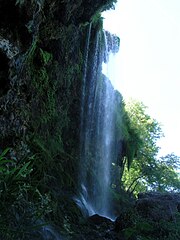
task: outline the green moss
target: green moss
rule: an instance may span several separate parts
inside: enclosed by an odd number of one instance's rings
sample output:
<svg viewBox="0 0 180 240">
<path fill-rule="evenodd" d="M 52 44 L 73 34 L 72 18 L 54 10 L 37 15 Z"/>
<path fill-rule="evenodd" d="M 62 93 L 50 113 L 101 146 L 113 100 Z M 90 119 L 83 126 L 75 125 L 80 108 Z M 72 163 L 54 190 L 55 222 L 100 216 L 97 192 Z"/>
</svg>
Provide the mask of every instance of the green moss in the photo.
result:
<svg viewBox="0 0 180 240">
<path fill-rule="evenodd" d="M 25 57 L 25 62 L 27 65 L 31 65 L 32 61 L 34 57 L 38 42 L 38 37 L 34 37 L 33 41 L 28 51 L 26 52 Z"/>
<path fill-rule="evenodd" d="M 1 237 L 4 239 L 25 239 L 25 235 L 26 237 L 32 229 L 33 218 L 42 216 L 48 213 L 51 209 L 50 200 L 48 194 L 43 195 L 39 192 L 36 180 L 32 177 L 34 173 L 34 163 L 36 159 L 34 155 L 29 155 L 25 158 L 18 161 L 14 159 L 8 159 L 6 155 L 10 152 L 13 153 L 13 149 L 6 149 L 0 156 L 0 172 L 1 170 L 0 179 L 1 190 L 0 199 L 1 203 L 0 208 L 1 216 L 0 227 Z"/>
<path fill-rule="evenodd" d="M 97 29 L 97 31 L 102 31 L 103 29 L 103 16 L 102 18 L 101 13 L 97 12 L 98 13 L 94 15 L 91 19 L 91 21 L 93 25 L 93 27 Z"/>
<path fill-rule="evenodd" d="M 24 6 L 25 0 L 16 0 L 16 1 L 15 5 L 19 5 L 21 7 L 23 4 Z"/>
<path fill-rule="evenodd" d="M 40 48 L 40 54 L 42 61 L 43 59 L 43 64 L 45 65 L 52 61 L 53 57 L 51 53 L 48 52 L 43 50 Z"/>
<path fill-rule="evenodd" d="M 176 220 L 175 222 L 171 220 L 170 221 L 166 221 L 162 220 L 158 222 L 146 218 L 142 218 L 136 211 L 129 211 L 124 214 L 124 219 L 123 218 L 121 219 L 124 224 L 124 228 L 122 232 L 123 232 L 125 239 L 136 239 L 138 236 L 138 239 L 145 240 L 171 240 L 176 239 L 178 240 L 180 236 L 180 227 L 179 229 L 180 223 L 180 214 L 176 214 Z M 126 218 L 125 217 L 128 216 L 129 224 L 127 224 L 128 222 Z"/>
</svg>

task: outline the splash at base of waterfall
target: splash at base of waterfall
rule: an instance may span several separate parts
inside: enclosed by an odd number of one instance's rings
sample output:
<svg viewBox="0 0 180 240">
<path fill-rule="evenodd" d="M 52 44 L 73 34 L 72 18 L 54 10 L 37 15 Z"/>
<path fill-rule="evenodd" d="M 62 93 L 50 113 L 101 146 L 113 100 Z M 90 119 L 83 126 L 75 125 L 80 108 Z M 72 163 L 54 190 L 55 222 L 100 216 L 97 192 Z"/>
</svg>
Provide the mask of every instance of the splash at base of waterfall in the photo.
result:
<svg viewBox="0 0 180 240">
<path fill-rule="evenodd" d="M 74 200 L 75 202 L 81 210 L 82 213 L 84 217 L 89 217 L 94 215 L 97 214 L 103 217 L 110 219 L 111 221 L 115 221 L 116 217 L 116 216 L 108 214 L 106 215 L 107 214 L 102 214 L 95 211 L 95 209 L 93 209 L 93 207 L 89 201 L 88 203 L 87 192 L 87 191 L 85 187 L 86 186 L 82 186 L 82 187 L 84 194 L 80 194 L 80 196 L 78 197 L 74 197 Z"/>
<path fill-rule="evenodd" d="M 96 213 L 93 208 L 91 204 L 88 202 L 87 197 L 87 191 L 85 187 L 86 186 L 81 185 L 83 186 L 81 186 L 83 190 L 81 194 L 80 192 L 80 196 L 78 198 L 76 197 L 75 196 L 74 200 L 81 210 L 84 216 L 85 217 L 94 215 Z"/>
<path fill-rule="evenodd" d="M 43 231 L 41 233 L 43 237 L 44 240 L 63 240 L 62 237 L 60 237 L 58 233 L 50 226 L 45 226 L 47 227 L 43 227 Z"/>
</svg>

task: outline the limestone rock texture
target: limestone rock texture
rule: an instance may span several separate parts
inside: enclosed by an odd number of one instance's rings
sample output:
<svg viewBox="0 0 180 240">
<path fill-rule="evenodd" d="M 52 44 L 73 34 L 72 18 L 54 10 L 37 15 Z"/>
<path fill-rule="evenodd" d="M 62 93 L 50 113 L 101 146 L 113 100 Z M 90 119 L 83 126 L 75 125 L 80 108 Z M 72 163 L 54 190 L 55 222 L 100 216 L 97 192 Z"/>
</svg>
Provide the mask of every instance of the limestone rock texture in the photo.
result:
<svg viewBox="0 0 180 240">
<path fill-rule="evenodd" d="M 73 197 L 77 190 L 77 177 L 79 153 L 80 113 L 81 90 L 83 75 L 86 40 L 90 22 L 92 23 L 92 35 L 90 40 L 92 43 L 97 32 L 103 27 L 100 12 L 112 7 L 115 1 L 107 0 L 28 0 L 0 0 L 0 133 L 0 149 L 1 159 L 8 161 L 2 163 L 0 182 L 2 191 L 0 196 L 1 204 L 0 211 L 2 220 L 0 224 L 1 233 L 0 239 L 43 239 L 43 228 L 39 227 L 38 231 L 33 231 L 34 228 L 47 222 L 59 228 L 61 232 L 72 234 L 72 230 L 68 226 L 74 222 L 78 222 L 81 214 L 74 202 Z"/>
<path fill-rule="evenodd" d="M 168 221 L 170 220 L 174 220 L 177 213 L 180 212 L 180 194 L 176 193 L 165 193 L 152 192 L 148 193 L 143 193 L 139 194 L 138 199 L 136 203 L 136 208 L 139 214 L 146 218 L 150 219 L 154 221 L 158 222 L 162 220 Z"/>
<path fill-rule="evenodd" d="M 77 154 L 79 134 L 79 123 L 80 109 L 81 87 L 83 71 L 83 62 L 88 26 L 92 19 L 97 14 L 96 24 L 92 27 L 95 35 L 100 12 L 112 6 L 112 1 L 86 1 L 80 0 L 68 1 L 46 0 L 0 0 L 0 60 L 1 64 L 0 69 L 0 129 L 1 133 L 0 140 L 0 147 L 1 151 L 7 147 L 11 148 L 12 155 L 18 159 L 26 155 L 30 152 L 37 152 L 37 148 L 49 149 L 50 155 L 57 156 L 62 155 L 67 153 L 71 155 Z"/>
</svg>

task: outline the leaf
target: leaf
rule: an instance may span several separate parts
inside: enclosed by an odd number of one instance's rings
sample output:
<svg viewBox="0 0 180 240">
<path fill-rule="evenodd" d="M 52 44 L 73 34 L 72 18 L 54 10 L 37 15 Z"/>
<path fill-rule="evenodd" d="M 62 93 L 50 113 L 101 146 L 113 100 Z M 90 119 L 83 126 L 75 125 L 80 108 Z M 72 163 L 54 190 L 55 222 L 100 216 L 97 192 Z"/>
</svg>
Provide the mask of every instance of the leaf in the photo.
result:
<svg viewBox="0 0 180 240">
<path fill-rule="evenodd" d="M 0 167 L 0 171 L 1 173 L 5 170 L 4 169 L 3 167 Z"/>
<path fill-rule="evenodd" d="M 22 176 L 25 171 L 28 171 L 28 168 L 31 162 L 30 161 L 26 163 L 21 167 L 21 168 L 17 174 L 12 178 L 15 180 L 19 180 Z"/>
<path fill-rule="evenodd" d="M 15 161 L 9 160 L 1 160 L 0 163 L 0 165 L 2 165 L 6 163 L 13 163 Z"/>
<path fill-rule="evenodd" d="M 3 160 L 5 156 L 10 149 L 11 148 L 7 148 L 1 153 L 0 157 L 0 161 L 2 158 Z"/>
<path fill-rule="evenodd" d="M 127 228 L 124 230 L 125 238 L 128 239 L 129 239 L 137 234 L 137 232 L 135 228 L 134 227 L 130 228 L 131 227 Z"/>
</svg>

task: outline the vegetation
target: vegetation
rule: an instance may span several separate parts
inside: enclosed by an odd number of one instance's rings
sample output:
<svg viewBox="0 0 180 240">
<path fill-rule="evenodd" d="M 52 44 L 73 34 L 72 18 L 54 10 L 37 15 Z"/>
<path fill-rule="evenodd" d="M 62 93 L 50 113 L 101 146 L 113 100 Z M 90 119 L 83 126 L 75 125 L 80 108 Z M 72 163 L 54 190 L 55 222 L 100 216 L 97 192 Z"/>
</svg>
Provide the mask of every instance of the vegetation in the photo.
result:
<svg viewBox="0 0 180 240">
<path fill-rule="evenodd" d="M 41 239 L 32 234 L 38 234 L 42 229 L 42 225 L 49 223 L 56 226 L 60 226 L 60 230 L 66 234 L 73 234 L 84 220 L 78 208 L 72 198 L 77 190 L 77 171 L 79 160 L 79 125 L 81 90 L 84 54 L 89 23 L 92 22 L 92 31 L 90 41 L 90 49 L 94 48 L 97 32 L 102 30 L 102 20 L 100 12 L 114 7 L 116 0 L 97 1 L 55 1 L 25 0 L 5 1 L 0 8 L 2 21 L 6 25 L 2 25 L 1 34 L 16 46 L 17 45 L 20 51 L 7 65 L 7 71 L 11 75 L 6 74 L 2 76 L 10 82 L 8 89 L 0 98 L 0 104 L 1 148 L 11 146 L 0 153 L 0 239 Z M 146 114 L 143 103 L 133 102 L 127 104 L 123 103 L 121 94 L 117 93 L 116 120 L 117 129 L 116 136 L 122 151 L 117 162 L 113 163 L 113 170 L 119 178 L 111 186 L 118 186 L 119 191 L 113 192 L 118 204 L 129 204 L 129 196 L 124 194 L 124 188 L 128 193 L 137 195 L 141 191 L 151 190 L 164 191 L 180 191 L 180 181 L 179 176 L 175 170 L 178 166 L 179 158 L 173 154 L 158 158 L 157 140 L 163 135 L 159 123 Z M 156 228 L 155 223 L 147 222 L 136 215 L 131 226 L 124 230 L 127 240 L 138 235 L 140 239 L 150 239 L 148 235 L 152 234 L 152 228 Z M 168 239 L 178 236 L 179 232 L 175 230 L 170 222 L 167 228 L 170 234 Z M 97 71 L 99 81 L 105 78 L 100 74 L 102 55 L 98 62 Z M 98 91 L 103 91 L 102 81 L 99 85 Z M 164 229 L 165 223 L 159 223 L 160 229 Z M 89 56 L 93 63 L 94 59 L 89 50 Z M 91 72 L 91 63 L 89 62 L 88 71 Z M 13 23 L 16 18 L 20 24 Z"/>
<path fill-rule="evenodd" d="M 41 195 L 41 194 L 37 187 L 38 183 L 30 177 L 33 171 L 34 160 L 34 156 L 28 156 L 27 158 L 20 161 L 17 159 L 10 159 L 5 155 L 9 154 L 12 155 L 13 153 L 12 149 L 6 149 L 1 153 L 0 158 L 0 184 L 1 188 L 0 195 L 1 206 L 0 207 L 1 216 L 0 225 L 0 231 L 2 239 L 14 239 L 20 237 L 22 239 L 28 235 L 32 231 L 37 227 L 41 227 L 37 221 L 42 215 L 46 214 L 51 211 L 49 195 Z"/>
<path fill-rule="evenodd" d="M 180 237 L 180 214 L 177 214 L 174 221 L 166 221 L 162 220 L 158 222 L 153 221 L 139 216 L 137 212 L 133 212 L 130 216 L 131 226 L 128 227 L 123 230 L 123 233 L 126 240 L 136 239 L 137 240 L 178 240 Z"/>
<path fill-rule="evenodd" d="M 131 100 L 131 101 L 126 103 L 125 108 L 126 113 L 129 118 L 129 129 L 134 129 L 132 137 L 131 135 L 131 140 L 134 139 L 134 143 L 132 142 L 133 146 L 137 146 L 136 149 L 133 160 L 129 164 L 126 160 L 122 181 L 127 192 L 132 193 L 136 195 L 140 192 L 147 191 L 179 191 L 180 187 L 180 178 L 178 172 L 177 174 L 178 165 L 180 158 L 174 155 L 173 153 L 163 157 L 158 157 L 158 151 L 157 140 L 163 136 L 162 130 L 160 124 L 154 119 L 149 116 L 146 112 L 146 108 L 143 103 L 136 101 Z"/>
<path fill-rule="evenodd" d="M 153 210 L 149 210 L 148 205 L 144 206 L 144 214 L 148 211 L 155 211 L 157 217 L 161 212 L 161 220 L 159 221 L 148 216 L 143 216 L 131 205 L 132 203 L 130 199 L 142 192 L 152 192 L 164 193 L 169 192 L 180 193 L 180 177 L 178 172 L 180 161 L 180 157 L 179 157 L 172 153 L 162 157 L 158 156 L 159 147 L 157 146 L 157 142 L 163 135 L 161 126 L 157 121 L 147 114 L 147 109 L 142 102 L 132 100 L 121 106 L 121 118 L 117 124 L 117 130 L 121 129 L 122 142 L 121 155 L 118 162 L 114 167 L 120 172 L 119 176 L 120 188 L 117 188 L 118 183 L 115 184 L 114 193 L 114 198 L 117 206 L 119 202 L 121 206 L 121 213 L 120 222 L 121 230 L 119 234 L 123 239 L 130 240 L 170 240 L 174 239 L 178 240 L 180 237 L 180 216 L 178 212 L 170 219 L 162 219 L 162 209 L 158 206 Z"/>
</svg>

